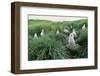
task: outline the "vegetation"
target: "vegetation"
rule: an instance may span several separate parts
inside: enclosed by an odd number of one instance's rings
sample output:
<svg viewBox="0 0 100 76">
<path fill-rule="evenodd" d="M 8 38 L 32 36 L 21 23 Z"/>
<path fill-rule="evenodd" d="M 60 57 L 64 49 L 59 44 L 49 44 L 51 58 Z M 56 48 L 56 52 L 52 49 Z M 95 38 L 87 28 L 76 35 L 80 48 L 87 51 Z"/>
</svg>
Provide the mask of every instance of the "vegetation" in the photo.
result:
<svg viewBox="0 0 100 76">
<path fill-rule="evenodd" d="M 28 59 L 29 61 L 34 60 L 42 60 L 59 59 L 70 59 L 83 58 L 87 58 L 88 54 L 88 48 L 87 50 L 88 44 L 88 35 L 87 30 L 88 32 L 87 27 L 88 21 L 87 19 L 83 19 L 75 21 L 65 21 L 59 22 L 44 20 L 34 20 L 30 19 L 29 21 L 28 19 Z M 66 46 L 68 42 L 69 33 L 64 33 L 64 28 L 68 29 L 70 33 L 72 31 L 71 26 L 75 29 L 78 36 L 77 35 L 77 39 L 76 37 L 75 40 L 79 47 L 78 49 L 72 50 L 66 47 L 68 46 Z M 44 34 L 42 37 L 40 34 L 42 29 L 44 29 Z M 82 26 L 85 24 L 86 29 L 84 30 L 82 30 Z M 37 35 L 37 37 L 34 37 L 35 32 Z M 59 30 L 59 34 L 55 33 L 58 31 L 56 30 Z"/>
</svg>

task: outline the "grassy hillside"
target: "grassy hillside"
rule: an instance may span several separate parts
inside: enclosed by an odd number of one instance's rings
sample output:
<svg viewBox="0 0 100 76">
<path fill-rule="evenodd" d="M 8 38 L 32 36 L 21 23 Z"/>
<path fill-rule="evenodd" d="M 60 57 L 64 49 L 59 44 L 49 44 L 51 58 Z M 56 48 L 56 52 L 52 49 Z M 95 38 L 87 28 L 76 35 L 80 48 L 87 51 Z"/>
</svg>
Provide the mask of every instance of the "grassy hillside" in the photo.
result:
<svg viewBox="0 0 100 76">
<path fill-rule="evenodd" d="M 87 48 L 87 43 L 88 45 L 87 41 L 88 37 L 87 32 L 88 31 L 87 28 L 88 20 L 86 19 L 80 19 L 82 20 L 73 21 L 69 21 L 57 22 L 45 20 L 28 20 L 28 60 L 42 60 L 59 59 L 71 59 L 82 58 L 86 58 L 88 54 L 87 51 L 88 51 Z M 76 40 L 76 42 L 79 46 L 79 48 L 75 50 L 74 51 L 66 47 L 66 45 L 68 42 L 68 40 L 69 34 L 64 33 L 64 28 L 68 29 L 70 33 L 72 31 L 71 26 L 75 29 L 78 36 L 75 40 Z M 40 36 L 41 30 L 44 29 L 44 35 L 42 36 Z M 82 30 L 82 26 L 85 24 L 86 26 L 86 30 Z M 38 38 L 34 38 L 34 34 L 37 33 Z M 56 34 L 56 31 L 59 30 L 59 34 Z"/>
</svg>

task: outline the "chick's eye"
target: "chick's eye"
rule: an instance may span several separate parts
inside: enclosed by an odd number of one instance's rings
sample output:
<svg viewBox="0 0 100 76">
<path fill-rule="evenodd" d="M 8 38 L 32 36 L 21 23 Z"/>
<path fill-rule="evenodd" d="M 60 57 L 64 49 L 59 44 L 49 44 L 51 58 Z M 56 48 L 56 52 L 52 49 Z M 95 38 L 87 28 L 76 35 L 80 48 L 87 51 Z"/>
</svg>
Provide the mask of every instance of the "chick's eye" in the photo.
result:
<svg viewBox="0 0 100 76">
<path fill-rule="evenodd" d="M 72 35 L 71 36 L 72 38 Z"/>
</svg>

